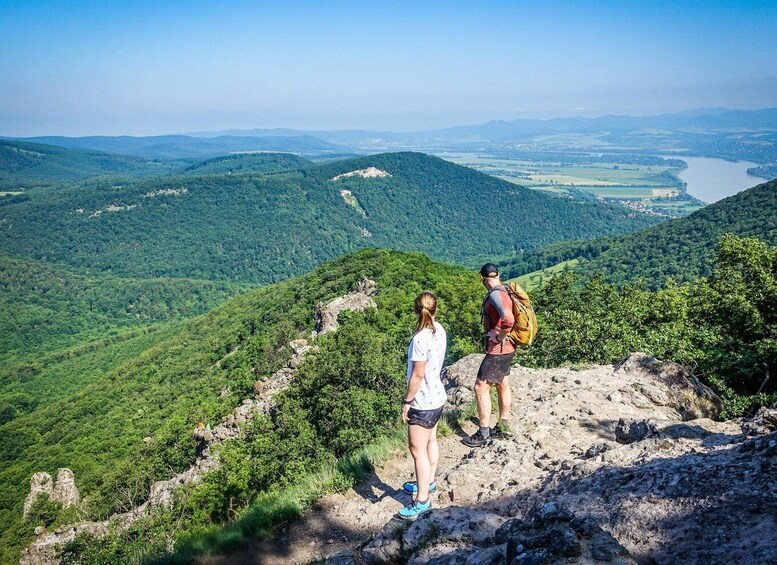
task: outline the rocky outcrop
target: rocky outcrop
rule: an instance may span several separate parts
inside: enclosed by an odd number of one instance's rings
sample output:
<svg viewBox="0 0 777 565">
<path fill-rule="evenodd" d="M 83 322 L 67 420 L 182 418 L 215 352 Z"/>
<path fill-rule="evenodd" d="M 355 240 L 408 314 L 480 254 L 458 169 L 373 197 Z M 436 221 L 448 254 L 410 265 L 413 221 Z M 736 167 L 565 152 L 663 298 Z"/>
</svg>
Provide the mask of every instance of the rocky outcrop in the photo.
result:
<svg viewBox="0 0 777 565">
<path fill-rule="evenodd" d="M 311 342 L 318 335 L 336 330 L 339 326 L 338 317 L 342 311 L 363 309 L 377 306 L 372 298 L 377 291 L 375 282 L 366 278 L 358 283 L 353 291 L 326 304 L 319 304 L 316 308 L 316 328 L 309 339 L 299 339 L 288 343 L 293 355 L 286 365 L 265 381 L 257 381 L 254 385 L 254 397 L 245 399 L 213 429 L 200 425 L 192 433 L 199 443 L 197 460 L 190 468 L 168 479 L 152 484 L 147 501 L 130 512 L 115 514 L 104 522 L 87 522 L 64 526 L 53 532 L 41 532 L 35 542 L 22 553 L 21 565 L 49 565 L 58 562 L 55 549 L 73 539 L 81 533 L 88 533 L 97 537 L 105 535 L 109 530 L 119 533 L 130 527 L 136 520 L 155 508 L 169 508 L 178 487 L 198 483 L 204 474 L 218 468 L 220 464 L 218 456 L 211 448 L 228 440 L 240 437 L 243 426 L 256 414 L 269 412 L 274 405 L 273 398 L 288 386 L 293 378 L 295 370 L 307 355 L 316 351 L 316 347 Z M 68 506 L 78 502 L 79 494 L 73 479 L 73 473 L 68 469 L 59 469 L 56 486 L 52 486 L 51 476 L 46 473 L 37 473 L 33 475 L 30 493 L 25 501 L 25 515 L 40 494 L 46 494 Z"/>
<path fill-rule="evenodd" d="M 497 544 L 504 543 L 503 562 L 517 565 L 521 564 L 540 563 L 605 562 L 615 564 L 636 564 L 628 552 L 612 535 L 605 531 L 592 519 L 576 517 L 573 513 L 550 501 L 524 519 L 512 519 L 507 521 L 497 531 L 493 541 Z"/>
<path fill-rule="evenodd" d="M 39 535 L 34 544 L 24 550 L 20 561 L 20 565 L 48 565 L 59 562 L 57 555 L 58 548 L 83 534 L 99 537 L 106 535 L 109 531 L 109 522 L 85 522 L 63 526 L 50 533 Z"/>
<path fill-rule="evenodd" d="M 31 477 L 30 486 L 30 491 L 25 500 L 23 508 L 23 516 L 26 517 L 29 511 L 40 495 L 50 498 L 53 491 L 53 481 L 51 475 L 45 472 L 37 472 Z"/>
<path fill-rule="evenodd" d="M 336 330 L 338 326 L 338 317 L 340 312 L 348 310 L 357 311 L 378 307 L 372 297 L 377 293 L 376 283 L 368 279 L 364 279 L 359 282 L 354 290 L 346 295 L 335 299 L 326 304 L 319 303 L 316 307 L 314 337 Z"/>
<path fill-rule="evenodd" d="M 769 408 L 762 406 L 752 419 L 744 421 L 742 426 L 743 432 L 749 435 L 764 435 L 772 432 L 777 431 L 777 404 Z"/>
<path fill-rule="evenodd" d="M 77 505 L 80 500 L 80 494 L 75 484 L 75 479 L 72 470 L 65 468 L 58 469 L 56 481 L 50 499 L 60 503 L 66 508 Z"/>
<path fill-rule="evenodd" d="M 446 408 L 449 410 L 457 408 L 475 400 L 473 389 L 479 367 L 486 355 L 480 354 L 473 354 L 463 358 L 451 365 L 444 367 L 441 373 L 441 378 L 446 389 L 447 393 L 447 401 Z"/>
<path fill-rule="evenodd" d="M 469 546 L 481 546 L 493 542 L 496 531 L 505 522 L 505 518 L 491 512 L 454 507 L 450 507 L 428 514 L 414 522 L 405 529 L 403 522 L 391 522 L 362 550 L 361 557 L 367 563 L 384 563 L 398 561 L 405 555 L 414 555 L 410 562 L 425 563 L 437 560 L 444 555 L 456 551 L 456 547 L 463 544 Z M 445 539 L 445 548 L 437 548 L 434 552 L 424 551 L 429 542 L 438 539 Z"/>
<path fill-rule="evenodd" d="M 616 370 L 627 372 L 648 372 L 659 382 L 667 386 L 665 390 L 648 383 L 637 385 L 638 391 L 656 405 L 663 406 L 672 405 L 685 420 L 701 418 L 716 418 L 720 415 L 722 408 L 722 403 L 719 397 L 710 389 L 704 385 L 682 365 L 672 362 L 661 361 L 642 353 L 633 353 L 617 365 Z"/>
<path fill-rule="evenodd" d="M 337 181 L 344 178 L 348 178 L 356 176 L 364 178 L 382 178 L 391 177 L 392 175 L 387 172 L 372 166 L 362 169 L 360 169 L 337 175 L 330 180 L 333 181 Z"/>
<path fill-rule="evenodd" d="M 510 380 L 513 395 L 512 438 L 497 439 L 440 469 L 433 510 L 405 529 L 394 519 L 361 549 L 350 552 L 355 562 L 388 563 L 400 558 L 410 563 L 699 563 L 777 563 L 777 485 L 773 479 L 777 463 L 777 433 L 772 426 L 773 409 L 764 409 L 748 421 L 714 421 L 720 410 L 720 400 L 681 366 L 634 353 L 616 366 L 594 366 L 580 370 L 569 368 L 545 370 L 514 367 Z M 481 356 L 470 356 L 447 368 L 448 404 L 452 409 L 468 402 Z M 492 523 L 471 536 L 461 535 L 472 523 Z M 424 530 L 423 544 L 412 543 L 413 533 Z M 476 425 L 466 422 L 465 429 L 470 434 Z M 349 555 L 340 552 L 341 563 Z"/>
<path fill-rule="evenodd" d="M 35 501 L 42 495 L 53 501 L 60 503 L 65 508 L 77 505 L 80 500 L 80 495 L 75 483 L 75 479 L 72 470 L 65 468 L 59 468 L 57 474 L 56 482 L 53 481 L 51 475 L 45 472 L 40 472 L 33 474 L 30 483 L 30 491 L 25 500 L 23 508 L 23 516 L 26 517 Z"/>
</svg>

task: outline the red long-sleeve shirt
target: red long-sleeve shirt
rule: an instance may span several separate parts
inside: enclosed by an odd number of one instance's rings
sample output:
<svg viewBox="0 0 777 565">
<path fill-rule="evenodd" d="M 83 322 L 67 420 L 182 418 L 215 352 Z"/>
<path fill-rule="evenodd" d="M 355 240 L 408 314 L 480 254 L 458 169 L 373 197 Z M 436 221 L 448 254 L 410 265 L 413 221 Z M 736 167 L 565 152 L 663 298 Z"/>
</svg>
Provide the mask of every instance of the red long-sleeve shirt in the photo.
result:
<svg viewBox="0 0 777 565">
<path fill-rule="evenodd" d="M 486 350 L 487 354 L 507 354 L 515 351 L 515 346 L 509 339 L 501 343 L 495 341 L 499 333 L 503 330 L 509 333 L 515 323 L 512 306 L 512 301 L 504 285 L 500 285 L 491 290 L 483 305 L 482 312 L 482 322 L 488 336 Z"/>
</svg>

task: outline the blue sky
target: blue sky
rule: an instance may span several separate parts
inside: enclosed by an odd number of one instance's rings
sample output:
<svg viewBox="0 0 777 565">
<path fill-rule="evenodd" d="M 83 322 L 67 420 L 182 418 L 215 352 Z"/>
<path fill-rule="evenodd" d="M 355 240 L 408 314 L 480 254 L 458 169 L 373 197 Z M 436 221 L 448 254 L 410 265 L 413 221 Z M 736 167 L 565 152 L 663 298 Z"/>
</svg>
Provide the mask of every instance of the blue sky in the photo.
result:
<svg viewBox="0 0 777 565">
<path fill-rule="evenodd" d="M 149 134 L 235 128 L 280 127 L 319 129 L 423 129 L 498 119 L 615 114 L 641 115 L 715 106 L 758 108 L 777 106 L 777 2 L 517 2 L 226 2 L 170 1 L 56 2 L 0 0 L 0 135 Z"/>
</svg>

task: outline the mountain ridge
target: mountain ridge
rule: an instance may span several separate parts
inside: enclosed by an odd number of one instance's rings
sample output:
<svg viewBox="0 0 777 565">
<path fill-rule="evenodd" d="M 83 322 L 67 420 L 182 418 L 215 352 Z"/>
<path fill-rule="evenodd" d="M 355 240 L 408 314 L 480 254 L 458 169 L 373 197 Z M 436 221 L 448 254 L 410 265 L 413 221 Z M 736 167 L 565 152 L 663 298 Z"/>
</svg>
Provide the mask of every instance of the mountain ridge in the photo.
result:
<svg viewBox="0 0 777 565">
<path fill-rule="evenodd" d="M 657 223 L 659 219 L 614 206 L 574 201 L 540 193 L 425 154 L 404 152 L 375 155 L 302 168 L 296 172 L 263 174 L 182 175 L 117 183 L 96 181 L 54 191 L 28 190 L 24 202 L 10 202 L 0 208 L 0 246 L 13 255 L 67 264 L 86 270 L 140 278 L 159 276 L 269 283 L 313 268 L 322 261 L 365 247 L 389 247 L 428 253 L 437 258 L 456 261 L 534 247 L 553 241 L 622 232 Z M 524 220 L 491 232 L 481 224 L 496 197 L 505 217 L 520 217 Z M 392 175 L 384 178 L 349 177 L 334 181 L 338 175 L 373 166 Z M 354 207 L 346 190 L 362 208 Z"/>
<path fill-rule="evenodd" d="M 75 149 L 88 149 L 117 154 L 146 158 L 174 159 L 216 157 L 233 152 L 276 151 L 311 153 L 330 152 L 337 149 L 334 145 L 309 135 L 302 135 L 287 137 L 253 137 L 223 136 L 207 139 L 196 138 L 182 135 L 162 135 L 145 137 L 127 136 L 92 136 L 80 137 L 42 136 L 18 139 L 21 141 L 45 144 Z"/>
</svg>

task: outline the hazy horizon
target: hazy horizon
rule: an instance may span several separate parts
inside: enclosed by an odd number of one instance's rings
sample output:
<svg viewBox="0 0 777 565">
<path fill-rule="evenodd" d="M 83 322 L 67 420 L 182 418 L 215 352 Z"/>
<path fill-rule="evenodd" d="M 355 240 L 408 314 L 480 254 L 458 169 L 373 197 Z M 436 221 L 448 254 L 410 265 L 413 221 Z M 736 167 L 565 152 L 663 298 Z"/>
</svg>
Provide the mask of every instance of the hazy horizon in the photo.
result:
<svg viewBox="0 0 777 565">
<path fill-rule="evenodd" d="M 760 109 L 777 106 L 777 47 L 770 32 L 777 27 L 777 2 L 706 2 L 685 6 L 663 3 L 551 2 L 538 6 L 492 1 L 475 5 L 445 2 L 416 3 L 300 2 L 292 5 L 243 2 L 226 5 L 202 2 L 130 3 L 11 1 L 0 3 L 0 29 L 7 47 L 0 56 L 0 135 L 24 137 L 39 135 L 148 135 L 236 129 L 375 130 L 404 131 L 432 129 L 497 120 L 612 115 L 655 115 L 704 108 Z"/>
</svg>

